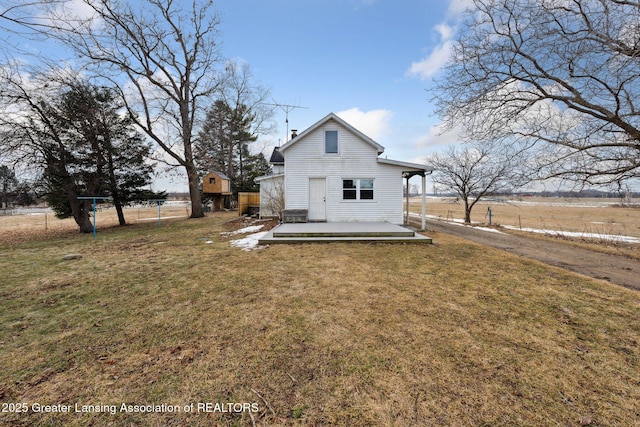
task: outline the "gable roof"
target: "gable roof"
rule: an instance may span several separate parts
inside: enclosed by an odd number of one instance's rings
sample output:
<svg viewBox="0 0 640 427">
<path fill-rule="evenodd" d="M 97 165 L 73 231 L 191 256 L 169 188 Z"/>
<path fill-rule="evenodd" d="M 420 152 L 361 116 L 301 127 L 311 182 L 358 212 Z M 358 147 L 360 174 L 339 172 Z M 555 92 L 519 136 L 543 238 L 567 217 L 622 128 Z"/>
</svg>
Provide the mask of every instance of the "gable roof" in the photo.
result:
<svg viewBox="0 0 640 427">
<path fill-rule="evenodd" d="M 326 123 L 332 120 L 344 127 L 351 132 L 376 149 L 379 155 L 384 152 L 384 147 L 379 144 L 369 137 L 349 124 L 334 113 L 331 113 L 326 116 L 286 143 L 280 147 L 279 151 L 282 152 L 294 144 L 301 139 Z"/>
</svg>

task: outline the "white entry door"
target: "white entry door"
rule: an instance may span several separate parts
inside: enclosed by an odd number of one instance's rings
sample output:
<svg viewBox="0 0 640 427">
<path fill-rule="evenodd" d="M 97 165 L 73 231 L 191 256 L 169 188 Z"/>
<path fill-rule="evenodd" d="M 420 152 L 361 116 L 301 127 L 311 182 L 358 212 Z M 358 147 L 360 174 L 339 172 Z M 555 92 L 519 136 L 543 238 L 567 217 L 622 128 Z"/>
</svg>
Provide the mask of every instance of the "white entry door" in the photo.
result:
<svg viewBox="0 0 640 427">
<path fill-rule="evenodd" d="M 309 178 L 309 198 L 308 221 L 326 221 L 326 178 Z"/>
</svg>

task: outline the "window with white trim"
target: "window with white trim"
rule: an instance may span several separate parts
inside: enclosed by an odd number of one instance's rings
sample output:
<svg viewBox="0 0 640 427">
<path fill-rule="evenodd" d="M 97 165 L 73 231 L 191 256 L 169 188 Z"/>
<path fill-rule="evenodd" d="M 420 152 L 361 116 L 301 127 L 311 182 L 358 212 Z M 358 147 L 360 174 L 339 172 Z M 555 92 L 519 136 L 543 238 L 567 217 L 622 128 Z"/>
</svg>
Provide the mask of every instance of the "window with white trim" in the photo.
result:
<svg viewBox="0 0 640 427">
<path fill-rule="evenodd" d="M 343 179 L 343 200 L 374 200 L 374 179 Z"/>
<path fill-rule="evenodd" d="M 326 130 L 325 133 L 325 154 L 338 154 L 338 130 Z"/>
</svg>

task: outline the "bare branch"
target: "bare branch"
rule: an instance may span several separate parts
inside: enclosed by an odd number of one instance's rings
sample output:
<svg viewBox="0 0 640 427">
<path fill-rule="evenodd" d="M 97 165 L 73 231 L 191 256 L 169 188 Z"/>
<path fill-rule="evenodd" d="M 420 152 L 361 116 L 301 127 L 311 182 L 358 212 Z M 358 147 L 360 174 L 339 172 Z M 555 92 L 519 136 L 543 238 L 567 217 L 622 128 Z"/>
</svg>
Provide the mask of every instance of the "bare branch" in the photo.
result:
<svg viewBox="0 0 640 427">
<path fill-rule="evenodd" d="M 434 96 L 440 113 L 449 128 L 462 127 L 467 140 L 527 140 L 555 153 L 554 146 L 559 146 L 557 160 L 547 157 L 546 167 L 538 169 L 542 177 L 566 174 L 592 181 L 608 182 L 640 175 L 640 113 L 636 104 L 640 98 L 640 9 L 636 0 L 542 0 L 538 1 L 512 0 L 474 0 L 476 9 L 471 11 L 442 79 L 437 82 Z M 572 164 L 570 171 L 562 165 Z"/>
<path fill-rule="evenodd" d="M 465 222 L 471 222 L 471 212 L 476 203 L 488 194 L 517 188 L 528 182 L 528 178 L 522 173 L 522 166 L 525 162 L 526 149 L 514 149 L 509 146 L 496 143 L 474 143 L 459 147 L 451 147 L 444 153 L 437 153 L 428 157 L 427 163 L 435 169 L 432 175 L 433 182 L 455 193 L 465 203 Z"/>
<path fill-rule="evenodd" d="M 198 122 L 204 117 L 206 103 L 216 93 L 222 81 L 216 69 L 221 65 L 217 45 L 217 27 L 219 22 L 210 0 L 195 0 L 186 6 L 172 0 L 146 0 L 139 2 L 113 2 L 109 0 L 83 0 L 84 4 L 91 8 L 93 15 L 87 19 L 58 17 L 66 23 L 53 34 L 82 57 L 92 61 L 95 76 L 117 85 L 129 113 L 137 125 L 172 159 L 185 168 L 188 177 L 192 206 L 192 217 L 204 216 L 200 196 L 200 184 L 194 161 L 192 147 Z"/>
</svg>

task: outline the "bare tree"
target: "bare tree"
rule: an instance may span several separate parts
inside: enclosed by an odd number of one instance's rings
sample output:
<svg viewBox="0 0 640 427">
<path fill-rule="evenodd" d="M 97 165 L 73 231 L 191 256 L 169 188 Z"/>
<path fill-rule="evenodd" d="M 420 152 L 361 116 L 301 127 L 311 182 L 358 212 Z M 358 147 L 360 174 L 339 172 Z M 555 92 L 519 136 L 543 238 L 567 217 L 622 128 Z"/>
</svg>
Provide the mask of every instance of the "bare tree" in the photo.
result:
<svg viewBox="0 0 640 427">
<path fill-rule="evenodd" d="M 273 129 L 273 108 L 264 103 L 269 99 L 269 90 L 255 80 L 247 63 L 234 61 L 227 61 L 224 84 L 221 84 L 217 99 L 209 109 L 197 142 L 194 146 L 198 164 L 203 173 L 216 168 L 231 178 L 234 191 L 249 191 L 248 187 L 253 187 L 251 172 L 269 165 L 265 161 L 263 165 L 257 164 L 265 158 L 259 153 L 254 155 L 249 145 L 257 140 L 259 134 L 269 134 Z"/>
<path fill-rule="evenodd" d="M 90 86 L 75 73 L 57 69 L 49 70 L 38 68 L 19 69 L 16 64 L 9 64 L 0 70 L 0 156 L 31 176 L 34 185 L 60 218 L 72 216 L 82 232 L 94 231 L 89 219 L 90 201 L 79 200 L 77 196 L 98 195 L 110 196 L 117 212 L 120 225 L 126 225 L 123 208 L 127 203 L 158 196 L 143 188 L 148 186 L 153 166 L 146 161 L 150 147 L 141 134 L 134 129 L 128 116 L 121 115 L 122 109 L 110 88 Z"/>
<path fill-rule="evenodd" d="M 283 176 L 269 180 L 260 182 L 261 192 L 261 211 L 260 213 L 261 217 L 277 217 L 282 220 L 282 212 L 285 208 L 285 196 L 284 181 Z"/>
<path fill-rule="evenodd" d="M 93 16 L 80 24 L 77 17 L 69 17 L 69 11 L 59 8 L 49 10 L 52 20 L 65 23 L 59 26 L 56 35 L 81 56 L 88 59 L 95 65 L 100 77 L 107 79 L 120 90 L 130 115 L 138 126 L 161 148 L 163 155 L 159 160 L 185 169 L 192 207 L 191 218 L 204 217 L 200 189 L 200 181 L 194 160 L 192 147 L 196 134 L 195 130 L 207 103 L 218 89 L 221 82 L 217 67 L 221 64 L 216 43 L 218 20 L 210 0 L 196 0 L 183 7 L 181 2 L 170 0 L 145 0 L 138 2 L 119 2 L 108 0 L 82 0 L 93 11 Z"/>
<path fill-rule="evenodd" d="M 433 182 L 453 192 L 464 202 L 465 215 L 464 222 L 471 223 L 471 212 L 476 203 L 486 196 L 497 192 L 514 189 L 525 184 L 527 179 L 521 172 L 525 160 L 523 155 L 525 151 L 517 151 L 498 143 L 485 143 L 467 143 L 461 147 L 452 146 L 443 153 L 437 153 L 427 157 L 427 163 L 434 168 L 432 176 Z"/>
<path fill-rule="evenodd" d="M 531 164 L 540 177 L 561 177 L 591 183 L 608 183 L 639 176 L 640 163 L 640 4 L 637 0 L 472 0 L 475 7 L 470 11 L 443 77 L 436 82 L 435 97 L 440 115 L 450 127 L 461 126 L 468 140 L 492 140 L 500 137 L 535 143 L 536 161 Z"/>
<path fill-rule="evenodd" d="M 272 119 L 274 112 L 274 107 L 269 105 L 270 95 L 270 91 L 256 80 L 251 71 L 248 63 L 236 61 L 228 61 L 225 68 L 226 72 L 224 83 L 221 87 L 219 98 L 224 101 L 234 110 L 239 111 L 244 105 L 244 116 L 237 119 L 241 120 L 250 117 L 250 132 L 252 136 L 256 136 L 260 134 L 270 134 L 274 129 L 274 125 Z"/>
</svg>

